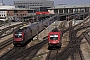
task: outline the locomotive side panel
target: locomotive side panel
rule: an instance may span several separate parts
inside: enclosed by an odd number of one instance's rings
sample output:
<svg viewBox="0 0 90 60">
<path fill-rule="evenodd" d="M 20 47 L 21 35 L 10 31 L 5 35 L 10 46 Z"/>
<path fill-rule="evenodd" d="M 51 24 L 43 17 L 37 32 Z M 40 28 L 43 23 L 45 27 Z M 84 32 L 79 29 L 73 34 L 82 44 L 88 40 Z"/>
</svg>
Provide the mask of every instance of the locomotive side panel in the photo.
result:
<svg viewBox="0 0 90 60">
<path fill-rule="evenodd" d="M 44 29 L 43 24 L 44 26 L 43 22 L 40 22 L 38 25 L 38 29 L 39 33 Z"/>
<path fill-rule="evenodd" d="M 31 36 L 32 33 L 30 29 L 28 27 L 25 31 L 25 42 L 30 39 L 31 39 L 32 35 Z"/>
<path fill-rule="evenodd" d="M 32 38 L 35 37 L 36 33 L 37 35 L 38 30 L 38 26 L 35 26 L 31 28 L 32 32 Z"/>
</svg>

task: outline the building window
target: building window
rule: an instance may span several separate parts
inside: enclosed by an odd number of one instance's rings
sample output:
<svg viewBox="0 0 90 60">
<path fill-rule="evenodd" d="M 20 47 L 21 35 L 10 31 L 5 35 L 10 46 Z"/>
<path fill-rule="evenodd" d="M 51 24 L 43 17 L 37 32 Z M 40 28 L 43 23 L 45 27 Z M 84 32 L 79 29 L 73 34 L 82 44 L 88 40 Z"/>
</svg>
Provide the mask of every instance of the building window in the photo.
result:
<svg viewBox="0 0 90 60">
<path fill-rule="evenodd" d="M 59 9 L 59 13 L 63 13 L 63 9 Z"/>
<path fill-rule="evenodd" d="M 73 13 L 73 9 L 69 9 L 69 13 Z"/>
<path fill-rule="evenodd" d="M 56 9 L 55 8 L 54 13 L 58 13 L 58 9 Z"/>
<path fill-rule="evenodd" d="M 85 8 L 85 12 L 89 12 L 89 8 Z"/>
<path fill-rule="evenodd" d="M 78 13 L 78 8 L 75 8 L 75 9 L 74 13 Z"/>
<path fill-rule="evenodd" d="M 42 6 L 44 5 L 39 5 Z"/>
<path fill-rule="evenodd" d="M 68 13 L 68 9 L 64 9 L 64 13 Z"/>
<path fill-rule="evenodd" d="M 17 15 L 18 17 L 18 14 Z"/>
<path fill-rule="evenodd" d="M 9 14 L 9 11 L 8 12 Z"/>
<path fill-rule="evenodd" d="M 14 10 L 14 13 L 17 13 L 17 10 Z"/>
<path fill-rule="evenodd" d="M 33 10 L 28 10 L 28 13 L 33 13 Z"/>
<path fill-rule="evenodd" d="M 5 12 L 6 11 L 2 12 L 5 13 Z"/>
<path fill-rule="evenodd" d="M 20 8 L 25 8 L 25 5 L 20 5 L 22 6 L 17 6 Z"/>
<path fill-rule="evenodd" d="M 81 8 L 77 11 L 80 12 L 84 12 L 85 10 L 85 8 Z"/>
</svg>

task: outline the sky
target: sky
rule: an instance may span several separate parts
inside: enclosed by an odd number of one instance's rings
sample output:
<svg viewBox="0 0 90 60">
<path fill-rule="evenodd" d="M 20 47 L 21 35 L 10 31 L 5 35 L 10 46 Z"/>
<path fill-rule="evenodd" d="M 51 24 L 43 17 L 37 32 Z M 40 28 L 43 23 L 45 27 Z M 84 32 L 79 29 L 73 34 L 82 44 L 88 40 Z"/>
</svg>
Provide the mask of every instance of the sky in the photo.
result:
<svg viewBox="0 0 90 60">
<path fill-rule="evenodd" d="M 81 4 L 90 4 L 90 0 L 53 0 L 54 2 L 54 6 L 57 6 L 59 4 L 65 4 L 69 5 L 74 4 L 72 5 Z M 14 0 L 3 0 L 4 5 L 5 4 L 6 5 L 13 5 L 13 1 L 16 1 Z M 1 3 L 2 1 L 2 0 L 1 0 L 0 1 Z"/>
</svg>

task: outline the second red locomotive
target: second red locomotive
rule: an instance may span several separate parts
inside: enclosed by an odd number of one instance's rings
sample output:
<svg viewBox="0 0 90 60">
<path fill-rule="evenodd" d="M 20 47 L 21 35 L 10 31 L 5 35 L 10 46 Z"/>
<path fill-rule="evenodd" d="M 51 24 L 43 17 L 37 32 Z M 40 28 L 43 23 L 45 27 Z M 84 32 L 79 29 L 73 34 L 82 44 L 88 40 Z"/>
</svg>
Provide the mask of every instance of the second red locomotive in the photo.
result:
<svg viewBox="0 0 90 60">
<path fill-rule="evenodd" d="M 48 50 L 54 49 L 61 48 L 62 42 L 62 38 L 61 40 L 62 36 L 62 31 L 61 31 L 56 28 L 55 29 L 51 31 L 48 35 Z"/>
</svg>

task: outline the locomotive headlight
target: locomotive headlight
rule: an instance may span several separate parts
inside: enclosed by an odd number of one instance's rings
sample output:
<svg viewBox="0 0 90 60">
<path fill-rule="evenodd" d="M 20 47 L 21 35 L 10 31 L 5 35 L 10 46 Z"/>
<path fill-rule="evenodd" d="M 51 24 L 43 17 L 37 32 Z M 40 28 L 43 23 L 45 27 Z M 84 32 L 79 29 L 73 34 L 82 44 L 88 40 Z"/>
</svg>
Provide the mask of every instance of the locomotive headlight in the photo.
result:
<svg viewBox="0 0 90 60">
<path fill-rule="evenodd" d="M 18 34 L 20 36 L 23 34 Z"/>
<path fill-rule="evenodd" d="M 23 42 L 23 39 L 22 40 Z"/>
<path fill-rule="evenodd" d="M 57 41 L 58 43 L 60 42 L 58 41 Z"/>
</svg>

